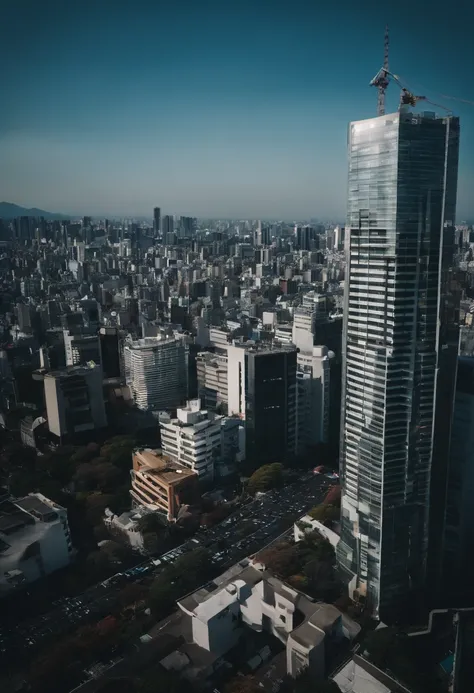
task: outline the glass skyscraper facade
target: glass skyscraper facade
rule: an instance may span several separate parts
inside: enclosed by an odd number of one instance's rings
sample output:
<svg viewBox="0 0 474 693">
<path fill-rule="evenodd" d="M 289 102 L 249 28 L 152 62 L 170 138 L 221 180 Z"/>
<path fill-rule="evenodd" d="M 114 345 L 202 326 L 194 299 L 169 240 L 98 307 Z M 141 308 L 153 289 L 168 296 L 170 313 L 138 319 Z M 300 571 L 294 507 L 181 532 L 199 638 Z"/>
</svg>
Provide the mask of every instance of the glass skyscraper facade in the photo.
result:
<svg viewBox="0 0 474 693">
<path fill-rule="evenodd" d="M 342 511 L 338 563 L 349 580 L 350 591 L 367 601 L 375 615 L 399 604 L 411 593 L 424 590 L 430 565 L 429 553 L 438 533 L 441 538 L 451 415 L 457 351 L 456 297 L 451 294 L 451 273 L 459 140 L 459 121 L 453 117 L 438 118 L 433 113 L 417 114 L 402 110 L 396 113 L 350 124 L 349 137 L 348 217 L 346 231 L 347 272 L 346 277 L 341 452 Z"/>
</svg>

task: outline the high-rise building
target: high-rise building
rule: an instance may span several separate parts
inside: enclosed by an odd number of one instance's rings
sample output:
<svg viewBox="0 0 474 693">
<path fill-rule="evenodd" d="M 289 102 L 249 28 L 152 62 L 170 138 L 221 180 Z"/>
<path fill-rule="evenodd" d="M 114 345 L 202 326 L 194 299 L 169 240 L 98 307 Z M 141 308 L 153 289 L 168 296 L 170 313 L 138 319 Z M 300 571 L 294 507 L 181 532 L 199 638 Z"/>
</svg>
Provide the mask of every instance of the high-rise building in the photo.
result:
<svg viewBox="0 0 474 693">
<path fill-rule="evenodd" d="M 120 378 L 122 370 L 123 351 L 122 344 L 120 337 L 120 331 L 117 327 L 108 326 L 99 328 L 99 336 L 101 351 L 101 360 L 104 376 L 104 378 Z"/>
<path fill-rule="evenodd" d="M 101 363 L 101 353 L 99 336 L 96 334 L 89 335 L 80 333 L 72 334 L 68 330 L 64 330 L 64 341 L 66 360 L 66 365 L 68 366 L 84 364 L 90 361 L 99 364 Z"/>
<path fill-rule="evenodd" d="M 237 415 L 245 422 L 246 458 L 262 464 L 273 462 L 281 462 L 294 456 L 296 452 L 296 382 L 297 348 L 291 344 L 278 344 L 246 342 L 235 341 L 228 349 L 228 414 Z"/>
<path fill-rule="evenodd" d="M 67 436 L 102 428 L 107 425 L 102 385 L 102 368 L 96 364 L 88 366 L 75 366 L 60 370 L 47 373 L 44 378 L 44 386 L 48 425 L 50 432 L 61 439 Z"/>
<path fill-rule="evenodd" d="M 192 217 L 181 216 L 179 222 L 179 235 L 183 237 L 192 237 L 195 231 L 196 227 L 196 219 Z"/>
<path fill-rule="evenodd" d="M 173 233 L 174 229 L 174 220 L 173 216 L 168 215 L 164 215 L 162 219 L 162 232 L 163 238 L 166 238 L 167 234 L 169 234 Z"/>
<path fill-rule="evenodd" d="M 341 456 L 342 503 L 341 538 L 337 551 L 339 565 L 349 580 L 350 593 L 365 599 L 375 614 L 389 613 L 412 595 L 424 596 L 426 587 L 438 584 L 446 489 L 451 415 L 457 354 L 456 300 L 449 292 L 457 180 L 459 119 L 407 112 L 403 106 L 399 112 L 350 124 L 349 137 L 349 194 L 346 233 L 347 271 L 345 305 Z"/>
<path fill-rule="evenodd" d="M 214 412 L 218 406 L 227 410 L 228 390 L 227 356 L 204 351 L 197 354 L 196 358 L 197 378 L 198 395 L 203 403 L 205 408 Z"/>
<path fill-rule="evenodd" d="M 456 599 L 454 606 L 463 606 L 466 595 L 470 595 L 474 578 L 474 558 L 472 552 L 474 541 L 474 366 L 474 357 L 459 357 L 451 441 L 450 460 L 447 494 L 446 523 L 443 549 L 445 558 L 443 581 L 446 586 L 447 605 L 453 605 L 452 598 Z"/>
<path fill-rule="evenodd" d="M 155 207 L 153 211 L 153 229 L 155 239 L 160 233 L 161 229 L 161 210 L 159 207 Z"/>
<path fill-rule="evenodd" d="M 179 336 L 161 331 L 157 336 L 134 340 L 127 338 L 124 348 L 124 361 L 126 382 L 130 390 L 137 407 L 144 410 L 160 410 L 175 409 L 187 399 L 188 374 L 188 345 Z"/>
</svg>

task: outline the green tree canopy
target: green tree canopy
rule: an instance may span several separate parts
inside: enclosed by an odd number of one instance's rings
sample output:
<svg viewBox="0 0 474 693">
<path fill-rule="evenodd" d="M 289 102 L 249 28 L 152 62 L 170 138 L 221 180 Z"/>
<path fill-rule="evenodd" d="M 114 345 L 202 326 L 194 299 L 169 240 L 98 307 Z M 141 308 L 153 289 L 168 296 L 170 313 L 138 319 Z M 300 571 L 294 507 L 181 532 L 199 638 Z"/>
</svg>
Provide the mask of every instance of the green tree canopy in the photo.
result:
<svg viewBox="0 0 474 693">
<path fill-rule="evenodd" d="M 257 492 L 263 492 L 282 485 L 283 477 L 283 465 L 278 463 L 264 465 L 256 470 L 251 476 L 248 482 L 247 489 L 249 493 L 254 494 Z"/>
<path fill-rule="evenodd" d="M 310 510 L 308 514 L 311 518 L 320 522 L 324 524 L 339 520 L 340 514 L 339 508 L 333 505 L 324 503 L 314 507 Z"/>
</svg>

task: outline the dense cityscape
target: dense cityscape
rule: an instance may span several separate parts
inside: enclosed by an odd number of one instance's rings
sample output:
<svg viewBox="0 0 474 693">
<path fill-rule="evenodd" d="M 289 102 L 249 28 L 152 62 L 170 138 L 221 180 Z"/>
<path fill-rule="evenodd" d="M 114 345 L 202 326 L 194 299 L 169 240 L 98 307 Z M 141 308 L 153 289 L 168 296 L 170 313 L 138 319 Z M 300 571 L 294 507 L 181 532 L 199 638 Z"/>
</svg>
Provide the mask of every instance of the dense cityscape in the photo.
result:
<svg viewBox="0 0 474 693">
<path fill-rule="evenodd" d="M 43 7 L 44 16 L 10 7 L 6 16 L 5 55 L 21 28 L 23 49 L 6 77 L 7 104 L 0 117 L 0 196 L 39 208 L 0 201 L 0 691 L 9 693 L 470 693 L 474 690 L 474 226 L 472 199 L 474 101 L 423 90 L 423 96 L 393 72 L 389 27 L 385 26 L 382 66 L 356 97 L 350 83 L 366 74 L 363 51 L 350 66 L 329 31 L 312 44 L 317 12 L 272 1 L 272 13 L 244 0 L 240 9 L 188 4 L 107 8 L 106 0 L 88 9 Z M 410 27 L 393 60 L 404 73 L 408 58 L 438 82 L 434 38 L 423 40 L 427 63 L 408 40 L 426 20 L 414 2 Z M 339 13 L 353 12 L 355 25 L 338 39 L 374 40 L 368 14 L 343 3 L 327 26 L 339 26 Z M 466 73 L 460 27 L 455 50 L 445 61 L 455 91 Z M 306 99 L 314 51 L 321 68 L 315 100 Z M 318 191 L 309 176 L 317 157 Z M 434 19 L 441 36 L 450 30 Z"/>
</svg>

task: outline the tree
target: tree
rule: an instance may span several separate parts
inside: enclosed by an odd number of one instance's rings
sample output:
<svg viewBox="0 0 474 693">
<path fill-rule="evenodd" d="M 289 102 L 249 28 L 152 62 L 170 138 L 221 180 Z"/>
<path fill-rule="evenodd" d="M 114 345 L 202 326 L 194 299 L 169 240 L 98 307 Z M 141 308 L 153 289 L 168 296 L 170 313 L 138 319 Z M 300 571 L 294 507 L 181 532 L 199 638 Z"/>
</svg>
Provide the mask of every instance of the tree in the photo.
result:
<svg viewBox="0 0 474 693">
<path fill-rule="evenodd" d="M 286 579 L 293 575 L 299 573 L 302 567 L 302 562 L 296 546 L 285 542 L 280 542 L 260 552 L 256 559 L 263 564 L 265 568 L 282 579 Z"/>
<path fill-rule="evenodd" d="M 137 583 L 129 583 L 120 591 L 119 596 L 119 602 L 123 608 L 140 601 L 144 599 L 146 592 L 145 588 L 141 585 Z"/>
<path fill-rule="evenodd" d="M 95 469 L 97 485 L 102 491 L 113 490 L 122 477 L 123 475 L 122 471 L 116 466 L 110 462 L 103 461 L 99 464 L 95 465 Z"/>
<path fill-rule="evenodd" d="M 123 545 L 115 541 L 111 540 L 107 540 L 101 547 L 99 552 L 104 553 L 110 563 L 121 563 L 125 561 L 130 555 L 130 549 Z"/>
<path fill-rule="evenodd" d="M 161 533 L 166 528 L 167 524 L 165 517 L 160 514 L 156 512 L 152 512 L 146 514 L 139 518 L 137 525 L 139 530 L 142 534 L 153 533 Z"/>
<path fill-rule="evenodd" d="M 177 600 L 187 593 L 196 588 L 210 578 L 212 574 L 212 564 L 210 560 L 211 556 L 207 550 L 200 547 L 177 559 L 174 564 L 166 567 L 155 579 L 150 589 L 149 596 L 149 604 L 155 616 L 159 618 L 167 615 Z"/>
<path fill-rule="evenodd" d="M 254 494 L 257 492 L 263 492 L 276 487 L 281 486 L 283 479 L 283 465 L 278 463 L 264 465 L 256 470 L 251 476 L 248 482 L 247 489 L 250 494 Z"/>
<path fill-rule="evenodd" d="M 328 491 L 323 502 L 326 504 L 331 505 L 335 507 L 340 508 L 341 502 L 341 485 L 332 485 Z"/>
<path fill-rule="evenodd" d="M 323 503 L 311 509 L 308 514 L 311 518 L 320 522 L 323 524 L 330 523 L 339 520 L 340 514 L 339 508 L 333 505 Z"/>
<path fill-rule="evenodd" d="M 252 676 L 237 676 L 228 683 L 224 689 L 224 693 L 262 693 L 262 689 L 257 682 Z"/>
<path fill-rule="evenodd" d="M 97 474 L 96 469 L 90 462 L 79 463 L 72 480 L 73 480 L 74 486 L 77 491 L 89 491 L 94 490 L 97 486 Z"/>
<path fill-rule="evenodd" d="M 100 456 L 104 458 L 119 468 L 128 472 L 131 467 L 131 458 L 133 450 L 136 446 L 136 442 L 134 438 L 130 436 L 117 436 L 105 442 L 100 451 Z"/>
<path fill-rule="evenodd" d="M 106 507 L 109 507 L 114 497 L 109 494 L 97 493 L 93 493 L 86 498 L 85 502 L 86 514 L 86 518 L 91 527 L 100 523 Z"/>
</svg>

